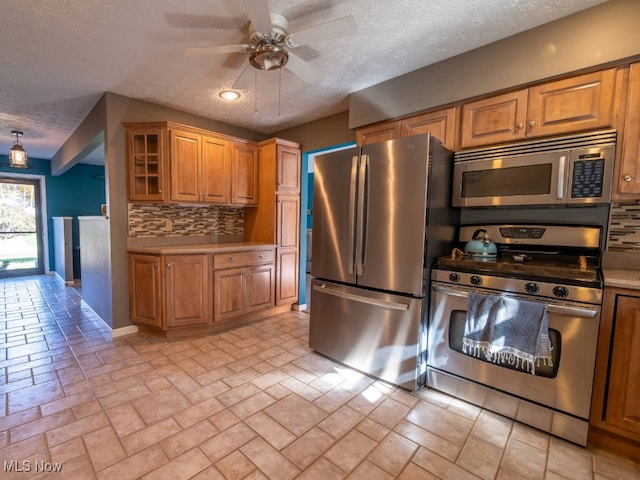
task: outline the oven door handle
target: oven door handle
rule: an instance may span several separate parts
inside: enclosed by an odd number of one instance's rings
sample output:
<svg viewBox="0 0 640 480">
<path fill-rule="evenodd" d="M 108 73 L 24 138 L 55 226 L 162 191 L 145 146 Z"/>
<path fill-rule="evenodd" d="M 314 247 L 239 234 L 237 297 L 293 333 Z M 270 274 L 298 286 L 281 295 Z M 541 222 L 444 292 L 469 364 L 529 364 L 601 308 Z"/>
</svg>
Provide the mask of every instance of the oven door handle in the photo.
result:
<svg viewBox="0 0 640 480">
<path fill-rule="evenodd" d="M 581 317 L 592 318 L 596 317 L 599 313 L 599 309 L 586 308 L 552 304 L 547 303 L 547 309 L 549 313 L 552 313 L 568 315 L 576 315 Z M 444 295 L 454 296 L 464 298 L 468 298 L 468 292 L 464 290 L 460 290 L 439 286 L 432 286 L 433 290 Z"/>
</svg>

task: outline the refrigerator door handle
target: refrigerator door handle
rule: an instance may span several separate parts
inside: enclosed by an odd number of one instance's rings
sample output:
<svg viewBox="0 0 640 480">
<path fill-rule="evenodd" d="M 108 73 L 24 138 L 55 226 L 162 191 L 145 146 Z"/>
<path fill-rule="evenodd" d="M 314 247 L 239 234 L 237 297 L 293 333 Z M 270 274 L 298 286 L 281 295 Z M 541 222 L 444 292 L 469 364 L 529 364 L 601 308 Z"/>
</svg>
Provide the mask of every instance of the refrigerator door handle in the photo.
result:
<svg viewBox="0 0 640 480">
<path fill-rule="evenodd" d="M 356 274 L 361 276 L 364 272 L 365 263 L 366 235 L 366 217 L 368 213 L 366 206 L 368 196 L 366 191 L 369 161 L 369 155 L 361 155 L 360 168 L 358 174 L 358 197 L 357 208 L 356 251 Z"/>
<path fill-rule="evenodd" d="M 353 156 L 352 161 L 350 181 L 349 200 L 349 237 L 350 241 L 349 245 L 348 270 L 350 274 L 354 274 L 355 256 L 355 237 L 356 233 L 355 229 L 356 215 L 356 191 L 358 167 L 358 156 Z"/>
<path fill-rule="evenodd" d="M 324 294 L 335 296 L 341 298 L 379 307 L 394 310 L 407 311 L 411 305 L 405 303 L 388 301 L 363 296 L 347 292 L 327 286 L 326 283 L 322 285 L 313 285 L 313 289 Z"/>
</svg>

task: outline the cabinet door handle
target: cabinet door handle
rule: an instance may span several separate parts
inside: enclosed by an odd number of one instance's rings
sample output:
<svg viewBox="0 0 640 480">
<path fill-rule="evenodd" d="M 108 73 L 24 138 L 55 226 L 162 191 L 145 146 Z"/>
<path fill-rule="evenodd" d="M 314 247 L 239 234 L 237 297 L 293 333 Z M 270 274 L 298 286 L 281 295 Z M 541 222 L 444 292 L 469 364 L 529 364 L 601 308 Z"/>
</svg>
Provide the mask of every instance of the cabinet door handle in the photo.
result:
<svg viewBox="0 0 640 480">
<path fill-rule="evenodd" d="M 516 125 L 517 129 L 522 129 L 524 125 L 522 124 L 524 123 L 519 123 Z"/>
<path fill-rule="evenodd" d="M 536 126 L 536 122 L 534 121 L 530 121 L 529 124 L 530 127 L 532 128 Z"/>
<path fill-rule="evenodd" d="M 155 263 L 152 264 L 154 269 L 155 267 L 157 270 L 158 265 Z"/>
<path fill-rule="evenodd" d="M 633 180 L 633 176 L 628 174 L 626 174 L 625 176 L 624 174 L 623 180 L 626 182 L 631 182 Z"/>
<path fill-rule="evenodd" d="M 168 263 L 167 266 L 168 270 L 169 269 L 172 267 L 171 263 Z"/>
</svg>

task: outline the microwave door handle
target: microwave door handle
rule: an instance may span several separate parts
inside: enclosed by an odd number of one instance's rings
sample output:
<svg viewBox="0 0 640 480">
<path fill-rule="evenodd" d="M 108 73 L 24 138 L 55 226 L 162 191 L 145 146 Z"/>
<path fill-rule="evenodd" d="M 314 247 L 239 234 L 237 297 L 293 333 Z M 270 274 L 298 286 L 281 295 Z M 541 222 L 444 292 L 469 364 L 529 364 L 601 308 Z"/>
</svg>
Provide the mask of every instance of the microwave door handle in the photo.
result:
<svg viewBox="0 0 640 480">
<path fill-rule="evenodd" d="M 562 155 L 564 156 L 560 156 L 559 161 L 557 180 L 557 189 L 556 196 L 558 200 L 562 200 L 564 197 L 564 185 L 565 175 L 566 156 Z"/>
<path fill-rule="evenodd" d="M 349 248 L 348 267 L 348 271 L 350 274 L 354 274 L 355 254 L 355 238 L 356 232 L 355 228 L 356 216 L 356 200 L 358 165 L 358 156 L 352 156 L 352 162 L 350 179 L 349 202 Z"/>
</svg>

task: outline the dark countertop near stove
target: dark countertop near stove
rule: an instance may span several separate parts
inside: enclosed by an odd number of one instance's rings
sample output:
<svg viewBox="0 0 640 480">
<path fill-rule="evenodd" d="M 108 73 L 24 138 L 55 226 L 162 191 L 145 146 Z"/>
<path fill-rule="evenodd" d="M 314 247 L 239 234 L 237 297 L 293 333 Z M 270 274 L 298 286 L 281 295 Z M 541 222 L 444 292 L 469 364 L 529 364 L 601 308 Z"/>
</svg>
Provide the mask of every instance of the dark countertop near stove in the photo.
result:
<svg viewBox="0 0 640 480">
<path fill-rule="evenodd" d="M 582 268 L 577 264 L 570 264 L 547 261 L 537 259 L 526 261 L 522 263 L 515 262 L 510 255 L 492 260 L 477 260 L 467 257 L 460 259 L 453 259 L 449 257 L 441 257 L 437 259 L 437 267 L 443 269 L 463 269 L 467 271 L 490 274 L 504 274 L 551 278 L 568 278 L 579 280 L 593 281 L 597 279 L 597 271 L 595 266 L 589 263 Z"/>
</svg>

